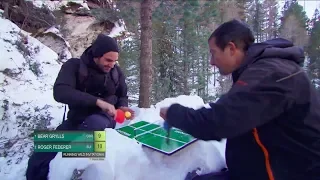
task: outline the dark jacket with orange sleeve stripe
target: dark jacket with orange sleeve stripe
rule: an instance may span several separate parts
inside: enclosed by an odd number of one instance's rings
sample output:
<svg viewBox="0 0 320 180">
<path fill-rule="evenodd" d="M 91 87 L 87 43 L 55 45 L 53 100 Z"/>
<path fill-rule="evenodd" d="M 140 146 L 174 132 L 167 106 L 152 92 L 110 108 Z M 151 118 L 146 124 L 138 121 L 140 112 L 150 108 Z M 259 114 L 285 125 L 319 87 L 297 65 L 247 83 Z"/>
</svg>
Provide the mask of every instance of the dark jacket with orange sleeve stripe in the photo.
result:
<svg viewBox="0 0 320 180">
<path fill-rule="evenodd" d="M 305 179 L 312 180 L 320 178 L 320 100 L 316 90 L 301 67 L 304 59 L 303 51 L 286 40 L 278 38 L 261 43 L 254 44 L 248 49 L 245 61 L 238 70 L 233 73 L 233 85 L 229 92 L 221 97 L 216 103 L 210 103 L 211 108 L 202 108 L 195 110 L 175 103 L 168 108 L 166 121 L 170 124 L 202 140 L 219 140 L 227 137 L 226 154 L 226 160 L 230 174 L 230 179 L 259 180 L 286 180 Z"/>
</svg>

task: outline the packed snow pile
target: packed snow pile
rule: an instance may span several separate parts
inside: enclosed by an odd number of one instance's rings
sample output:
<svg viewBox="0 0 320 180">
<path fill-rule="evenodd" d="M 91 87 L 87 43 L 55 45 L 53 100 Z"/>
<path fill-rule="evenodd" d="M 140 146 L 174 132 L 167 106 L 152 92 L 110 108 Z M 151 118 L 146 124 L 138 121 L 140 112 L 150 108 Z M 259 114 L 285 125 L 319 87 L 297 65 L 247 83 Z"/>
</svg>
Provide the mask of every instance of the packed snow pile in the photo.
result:
<svg viewBox="0 0 320 180">
<path fill-rule="evenodd" d="M 125 180 L 129 179 L 134 180 L 146 180 L 150 179 L 157 180 L 170 179 L 181 180 L 185 179 L 187 173 L 199 168 L 202 174 L 218 171 L 225 167 L 224 155 L 224 149 L 225 141 L 219 142 L 201 141 L 199 140 L 170 156 L 165 155 L 151 149 L 144 147 L 133 139 L 128 138 L 122 135 L 115 130 L 107 128 L 106 130 L 106 159 L 97 161 L 81 158 L 62 158 L 62 154 L 58 153 L 56 157 L 51 161 L 50 165 L 49 180 L 68 180 L 72 178 L 74 172 L 81 172 L 80 178 L 83 180 L 95 179 L 96 180 L 105 180 L 110 179 Z M 144 109 L 135 109 L 137 114 L 136 118 L 128 123 L 131 124 L 142 120 L 150 122 L 162 124 L 164 122 L 159 115 L 160 108 L 168 106 L 173 103 L 178 103 L 196 109 L 205 106 L 202 99 L 197 96 L 179 96 L 175 98 L 168 98 L 156 104 L 155 107 Z"/>
<path fill-rule="evenodd" d="M 89 10 L 89 8 L 87 4 L 82 0 L 55 0 L 51 1 L 47 0 L 29 0 L 32 1 L 35 6 L 40 8 L 44 6 L 45 6 L 52 11 L 57 10 L 64 6 L 65 7 L 67 7 L 69 3 L 77 4 L 81 7 L 78 8 L 83 8 Z"/>
<path fill-rule="evenodd" d="M 31 137 L 34 129 L 45 129 L 49 127 L 56 127 L 62 119 L 63 106 L 54 101 L 52 93 L 52 86 L 54 82 L 61 65 L 57 61 L 58 57 L 56 53 L 22 30 L 10 21 L 2 18 L 1 17 L 2 12 L 0 12 L 0 52 L 1 56 L 0 67 L 0 120 L 0 173 L 1 179 L 23 179 L 29 156 L 33 146 Z"/>
</svg>

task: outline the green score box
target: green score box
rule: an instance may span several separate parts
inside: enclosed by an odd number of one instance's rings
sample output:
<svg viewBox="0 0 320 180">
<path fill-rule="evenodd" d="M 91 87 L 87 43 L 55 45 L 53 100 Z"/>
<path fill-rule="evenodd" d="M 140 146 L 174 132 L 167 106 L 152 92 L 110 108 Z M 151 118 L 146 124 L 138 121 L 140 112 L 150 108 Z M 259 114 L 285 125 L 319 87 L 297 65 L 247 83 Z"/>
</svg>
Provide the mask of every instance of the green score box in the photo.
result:
<svg viewBox="0 0 320 180">
<path fill-rule="evenodd" d="M 105 142 L 106 140 L 106 132 L 104 131 L 94 131 L 94 141 L 97 142 Z"/>
<path fill-rule="evenodd" d="M 94 132 L 92 131 L 35 131 L 34 134 L 34 142 L 94 142 Z"/>
<path fill-rule="evenodd" d="M 36 142 L 34 146 L 34 151 L 37 152 L 83 152 L 94 153 L 92 152 L 98 153 L 102 153 L 106 151 L 106 143 L 104 142 L 82 143 L 76 142 L 69 143 L 71 142 Z"/>
<path fill-rule="evenodd" d="M 38 143 L 36 142 L 34 146 L 34 151 L 37 152 L 94 152 L 94 143 L 72 143 L 56 142 L 51 142 L 47 143 L 39 142 Z"/>
<path fill-rule="evenodd" d="M 34 141 L 37 142 L 105 142 L 106 138 L 106 134 L 105 131 L 35 131 L 34 134 Z"/>
</svg>

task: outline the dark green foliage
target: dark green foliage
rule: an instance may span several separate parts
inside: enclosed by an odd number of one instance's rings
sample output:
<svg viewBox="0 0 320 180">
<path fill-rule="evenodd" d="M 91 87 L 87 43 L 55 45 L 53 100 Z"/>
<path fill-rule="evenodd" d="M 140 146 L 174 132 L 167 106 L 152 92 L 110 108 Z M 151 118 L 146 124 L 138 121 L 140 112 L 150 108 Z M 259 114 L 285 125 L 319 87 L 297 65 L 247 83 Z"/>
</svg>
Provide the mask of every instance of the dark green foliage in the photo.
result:
<svg viewBox="0 0 320 180">
<path fill-rule="evenodd" d="M 301 26 L 307 29 L 308 27 L 308 23 L 309 21 L 305 11 L 304 11 L 302 6 L 298 4 L 298 2 L 294 0 L 286 0 L 283 10 L 283 15 L 281 19 L 282 21 L 280 28 L 281 29 L 283 24 L 283 20 L 284 22 L 288 16 L 293 15 L 295 15 Z"/>
<path fill-rule="evenodd" d="M 224 9 L 223 14 L 220 10 L 221 1 L 179 0 L 174 1 L 166 0 L 158 0 L 152 16 L 152 24 L 153 35 L 152 40 L 153 57 L 153 74 L 152 103 L 160 101 L 165 98 L 193 92 L 200 96 L 206 101 L 212 100 L 218 97 L 221 93 L 212 94 L 212 90 L 208 85 L 215 83 L 224 92 L 228 89 L 226 84 L 222 85 L 223 82 L 230 81 L 230 78 L 225 78 L 215 74 L 215 79 L 228 79 L 220 82 L 210 82 L 213 72 L 209 65 L 210 55 L 208 48 L 207 40 L 214 29 L 213 23 L 221 23 L 226 20 L 223 16 L 231 12 Z M 258 41 L 262 41 L 280 36 L 279 35 L 279 30 L 288 17 L 292 14 L 298 17 L 299 23 L 303 28 L 307 28 L 308 20 L 302 6 L 295 1 L 290 0 L 285 3 L 280 25 L 278 19 L 277 0 L 238 0 L 235 5 L 240 9 L 239 16 L 234 17 L 246 21 L 251 26 Z M 128 79 L 130 94 L 137 94 L 139 85 L 139 70 L 140 36 L 139 17 L 140 10 L 137 5 L 138 1 L 117 1 L 117 7 L 120 11 L 119 16 L 124 19 L 129 31 L 135 33 L 130 37 L 134 40 L 123 42 L 122 53 L 120 59 L 121 66 L 126 68 L 126 76 L 130 77 L 137 76 L 137 79 Z M 316 22 L 314 28 L 310 33 L 313 37 L 308 52 L 314 54 L 312 57 L 320 57 L 316 48 L 314 48 L 319 46 L 318 42 Z M 292 29 L 297 29 L 293 25 Z"/>
<path fill-rule="evenodd" d="M 153 12 L 152 20 L 153 26 L 153 41 L 152 46 L 153 52 L 153 73 L 152 103 L 160 101 L 167 97 L 171 97 L 183 94 L 190 94 L 191 91 L 195 91 L 199 95 L 205 99 L 209 95 L 208 85 L 211 72 L 209 68 L 209 62 L 207 39 L 212 32 L 208 27 L 214 20 L 214 18 L 217 14 L 217 2 L 211 1 L 201 2 L 197 0 L 185 0 L 169 1 L 161 0 Z M 128 78 L 129 89 L 130 95 L 138 94 L 139 68 L 138 66 L 140 46 L 139 35 L 139 16 L 140 10 L 135 1 L 117 1 L 117 8 L 120 9 L 120 17 L 123 18 L 129 31 L 136 34 L 131 37 L 133 41 L 124 41 L 120 59 L 120 64 L 123 68 Z M 132 79 L 134 75 L 138 78 Z"/>
<path fill-rule="evenodd" d="M 123 43 L 121 47 L 121 53 L 119 57 L 119 62 L 120 66 L 124 72 L 129 91 L 129 103 L 132 104 L 136 104 L 138 99 L 134 95 L 138 94 L 139 90 L 139 57 L 140 43 L 139 39 L 133 37 L 132 40 L 127 40 L 123 41 Z"/>
<path fill-rule="evenodd" d="M 309 44 L 307 48 L 308 56 L 309 63 L 308 61 L 307 69 L 309 73 L 310 77 L 317 88 L 319 88 L 320 82 L 319 83 L 320 73 L 320 20 L 319 11 L 317 8 L 314 13 L 314 15 L 311 21 L 311 26 Z"/>
<path fill-rule="evenodd" d="M 210 36 L 211 32 L 208 28 L 208 22 L 213 19 L 216 14 L 216 7 L 214 2 L 207 1 L 201 5 L 199 1 L 192 0 L 184 1 L 180 0 L 175 2 L 165 1 L 161 1 L 159 5 L 155 10 L 153 16 L 153 50 L 154 71 L 153 98 L 153 102 L 157 102 L 163 100 L 164 98 L 171 97 L 183 94 L 190 94 L 193 90 L 199 95 L 204 98 L 208 95 L 207 85 L 211 70 L 207 68 L 209 59 L 208 54 L 207 38 Z"/>
</svg>

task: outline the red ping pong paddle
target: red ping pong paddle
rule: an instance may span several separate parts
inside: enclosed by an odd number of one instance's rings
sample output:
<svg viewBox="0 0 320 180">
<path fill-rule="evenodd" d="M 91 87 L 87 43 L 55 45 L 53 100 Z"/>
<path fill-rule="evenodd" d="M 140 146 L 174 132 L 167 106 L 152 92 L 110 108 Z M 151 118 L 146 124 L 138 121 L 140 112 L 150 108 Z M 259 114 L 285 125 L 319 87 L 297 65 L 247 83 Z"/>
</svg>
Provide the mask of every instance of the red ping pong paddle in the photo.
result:
<svg viewBox="0 0 320 180">
<path fill-rule="evenodd" d="M 124 122 L 125 118 L 125 114 L 124 111 L 123 111 L 119 109 L 117 109 L 116 112 L 115 118 L 116 122 L 120 123 L 120 124 Z"/>
</svg>

